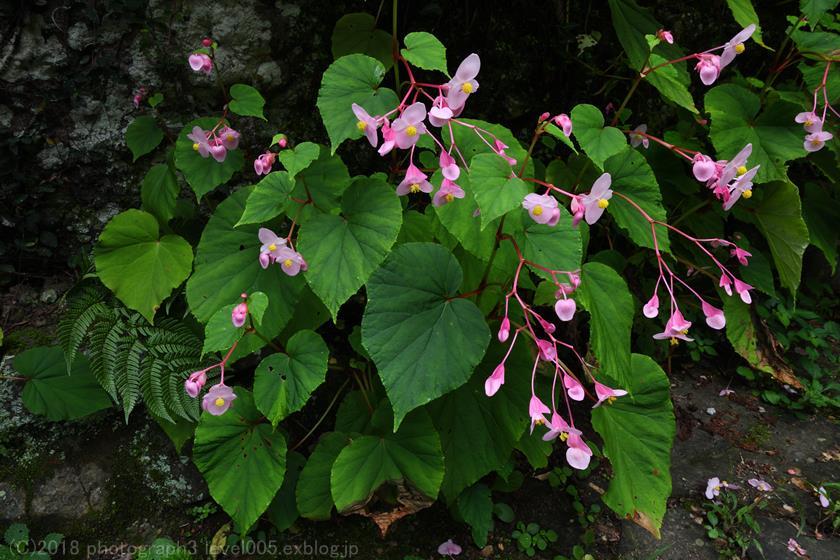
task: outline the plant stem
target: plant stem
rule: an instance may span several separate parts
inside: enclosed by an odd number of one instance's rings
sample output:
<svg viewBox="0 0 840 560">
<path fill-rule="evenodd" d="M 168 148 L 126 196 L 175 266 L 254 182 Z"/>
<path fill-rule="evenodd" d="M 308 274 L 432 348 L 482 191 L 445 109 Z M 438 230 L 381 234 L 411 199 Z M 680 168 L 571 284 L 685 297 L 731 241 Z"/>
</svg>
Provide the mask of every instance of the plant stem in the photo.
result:
<svg viewBox="0 0 840 560">
<path fill-rule="evenodd" d="M 396 90 L 399 96 L 401 88 L 400 89 L 399 60 L 399 46 L 397 30 L 398 32 L 398 0 L 393 0 L 392 5 L 392 49 L 393 67 Z"/>
<path fill-rule="evenodd" d="M 349 382 L 348 378 L 338 390 L 329 404 L 321 416 L 315 424 L 289 451 L 293 451 L 300 447 L 314 432 L 324 420 L 337 401 L 343 390 Z"/>
</svg>

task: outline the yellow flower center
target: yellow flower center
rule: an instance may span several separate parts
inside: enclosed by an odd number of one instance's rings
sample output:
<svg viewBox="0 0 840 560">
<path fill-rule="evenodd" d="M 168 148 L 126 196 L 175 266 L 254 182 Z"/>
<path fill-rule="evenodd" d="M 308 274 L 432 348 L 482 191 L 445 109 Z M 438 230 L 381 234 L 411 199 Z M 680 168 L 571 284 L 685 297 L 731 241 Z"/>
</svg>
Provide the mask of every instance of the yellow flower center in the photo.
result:
<svg viewBox="0 0 840 560">
<path fill-rule="evenodd" d="M 611 404 L 615 402 L 616 401 L 616 397 L 612 396 L 606 399 L 607 404 Z"/>
<path fill-rule="evenodd" d="M 416 135 L 417 133 L 417 128 L 413 125 L 409 125 L 405 130 L 406 135 L 412 137 Z"/>
<path fill-rule="evenodd" d="M 679 331 L 679 333 L 683 335 L 687 335 L 688 331 L 688 329 L 684 329 Z"/>
<path fill-rule="evenodd" d="M 598 202 L 598 207 L 602 209 L 604 209 L 608 207 L 609 205 L 609 201 L 605 199 L 599 199 Z"/>
<path fill-rule="evenodd" d="M 198 151 L 199 149 L 199 143 L 194 143 L 192 147 L 194 151 Z"/>
<path fill-rule="evenodd" d="M 543 208 L 539 205 L 538 205 L 533 208 L 533 214 L 537 216 L 539 216 L 543 214 Z"/>
<path fill-rule="evenodd" d="M 234 140 L 234 136 L 232 134 L 228 133 L 226 136 L 226 139 L 230 142 L 232 142 Z"/>
<path fill-rule="evenodd" d="M 744 44 L 737 44 L 735 47 L 735 52 L 738 54 L 740 54 L 744 52 L 745 51 L 745 47 Z"/>
<path fill-rule="evenodd" d="M 537 418 L 534 422 L 535 425 L 540 426 L 544 424 L 545 423 L 544 419 L 540 418 L 538 420 Z"/>
<path fill-rule="evenodd" d="M 751 198 L 752 194 L 752 190 L 750 189 L 743 191 L 742 196 L 743 198 L 747 199 Z"/>
<path fill-rule="evenodd" d="M 366 122 L 359 120 L 356 124 L 357 129 L 361 132 L 363 132 L 366 130 L 367 124 Z"/>
<path fill-rule="evenodd" d="M 293 261 L 291 259 L 287 259 L 283 262 L 283 266 L 284 266 L 288 268 L 292 266 Z"/>
<path fill-rule="evenodd" d="M 736 170 L 738 175 L 743 175 L 747 172 L 747 168 L 746 167 L 742 165 L 737 168 L 737 170 Z"/>
<path fill-rule="evenodd" d="M 275 251 L 277 248 L 276 244 L 273 243 L 268 246 L 269 251 Z"/>
<path fill-rule="evenodd" d="M 561 440 L 562 441 L 566 441 L 568 438 L 569 437 L 567 433 L 566 432 L 562 432 L 559 437 Z"/>
<path fill-rule="evenodd" d="M 814 124 L 812 119 L 809 119 L 805 121 L 804 126 L 811 126 Z"/>
<path fill-rule="evenodd" d="M 410 185 L 409 190 L 412 193 L 416 193 L 420 191 L 420 187 L 419 184 L 415 183 L 414 183 Z"/>
<path fill-rule="evenodd" d="M 461 89 L 463 93 L 469 94 L 473 92 L 473 87 L 471 83 L 470 82 L 466 82 L 462 84 Z"/>
<path fill-rule="evenodd" d="M 214 403 L 217 407 L 221 407 L 225 404 L 225 400 L 223 398 L 219 397 L 214 401 Z"/>
<path fill-rule="evenodd" d="M 676 338 L 672 337 L 670 340 L 670 344 L 673 346 L 675 346 L 679 344 L 679 340 Z"/>
<path fill-rule="evenodd" d="M 454 196 L 451 194 L 446 194 L 445 197 L 444 197 L 447 202 L 451 202 L 454 200 Z"/>
<path fill-rule="evenodd" d="M 810 144 L 815 147 L 819 147 L 823 143 L 821 140 L 817 139 L 814 139 L 810 141 Z"/>
</svg>

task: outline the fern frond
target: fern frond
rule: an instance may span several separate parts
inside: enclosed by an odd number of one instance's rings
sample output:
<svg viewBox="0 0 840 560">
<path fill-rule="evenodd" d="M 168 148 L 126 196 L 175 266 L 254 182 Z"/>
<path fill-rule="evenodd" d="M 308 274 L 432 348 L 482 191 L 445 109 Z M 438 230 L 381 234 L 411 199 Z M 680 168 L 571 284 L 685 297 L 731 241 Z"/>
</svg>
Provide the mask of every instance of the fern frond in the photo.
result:
<svg viewBox="0 0 840 560">
<path fill-rule="evenodd" d="M 96 324 L 100 317 L 107 314 L 108 308 L 105 302 L 108 293 L 97 285 L 88 285 L 77 288 L 68 296 L 65 312 L 58 326 L 58 336 L 65 356 L 68 372 L 92 326 Z"/>
</svg>

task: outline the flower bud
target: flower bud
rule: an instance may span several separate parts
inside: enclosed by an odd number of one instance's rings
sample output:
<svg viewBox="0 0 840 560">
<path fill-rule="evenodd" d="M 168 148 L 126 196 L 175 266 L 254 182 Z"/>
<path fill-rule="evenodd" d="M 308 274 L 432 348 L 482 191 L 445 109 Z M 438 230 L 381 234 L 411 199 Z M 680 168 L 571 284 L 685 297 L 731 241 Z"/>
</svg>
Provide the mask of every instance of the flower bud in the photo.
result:
<svg viewBox="0 0 840 560">
<path fill-rule="evenodd" d="M 510 321 L 506 316 L 501 323 L 498 333 L 497 337 L 499 341 L 503 343 L 507 341 L 509 337 L 510 333 Z"/>
</svg>

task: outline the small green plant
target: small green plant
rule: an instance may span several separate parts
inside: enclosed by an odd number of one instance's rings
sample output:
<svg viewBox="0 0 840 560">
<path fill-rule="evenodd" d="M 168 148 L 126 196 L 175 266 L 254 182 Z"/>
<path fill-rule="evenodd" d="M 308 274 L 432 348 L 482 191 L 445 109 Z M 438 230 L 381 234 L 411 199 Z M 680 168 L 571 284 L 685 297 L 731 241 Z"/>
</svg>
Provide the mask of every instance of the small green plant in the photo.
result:
<svg viewBox="0 0 840 560">
<path fill-rule="evenodd" d="M 829 482 L 821 485 L 818 489 L 818 495 L 821 507 L 820 518 L 815 528 L 815 533 L 819 534 L 823 532 L 827 532 L 833 535 L 840 535 L 840 483 L 836 482 Z"/>
<path fill-rule="evenodd" d="M 586 553 L 584 547 L 580 545 L 575 545 L 572 550 L 572 554 L 571 558 L 563 555 L 558 555 L 554 557 L 554 560 L 595 560 L 595 558 L 592 554 Z"/>
<path fill-rule="evenodd" d="M 193 557 L 192 553 L 185 547 L 179 545 L 169 538 L 158 538 L 148 547 L 136 554 L 135 560 L 191 560 Z"/>
<path fill-rule="evenodd" d="M 530 557 L 533 557 L 538 551 L 545 551 L 551 543 L 557 542 L 558 537 L 557 533 L 550 529 L 546 530 L 541 528 L 538 524 L 533 522 L 526 524 L 522 522 L 518 522 L 512 536 L 516 542 L 518 549 Z"/>
<path fill-rule="evenodd" d="M 758 538 L 762 530 L 752 515 L 755 509 L 763 509 L 767 506 L 768 502 L 764 496 L 760 496 L 755 500 L 747 504 L 742 505 L 737 494 L 723 489 L 716 500 L 703 503 L 706 511 L 706 521 L 704 525 L 708 537 L 714 541 L 721 555 L 727 558 L 740 558 L 745 557 L 746 552 L 752 545 L 763 554 L 763 549 Z"/>
<path fill-rule="evenodd" d="M 28 527 L 22 523 L 14 523 L 6 529 L 3 536 L 5 545 L 0 545 L 0 557 L 4 560 L 22 559 L 39 560 L 48 560 L 53 556 L 63 552 L 62 547 L 64 535 L 59 533 L 49 533 L 41 539 L 31 539 Z"/>
<path fill-rule="evenodd" d="M 198 506 L 196 506 L 188 509 L 188 513 L 195 523 L 200 523 L 207 519 L 211 515 L 218 511 L 218 507 L 212 502 L 208 502 Z"/>
</svg>

